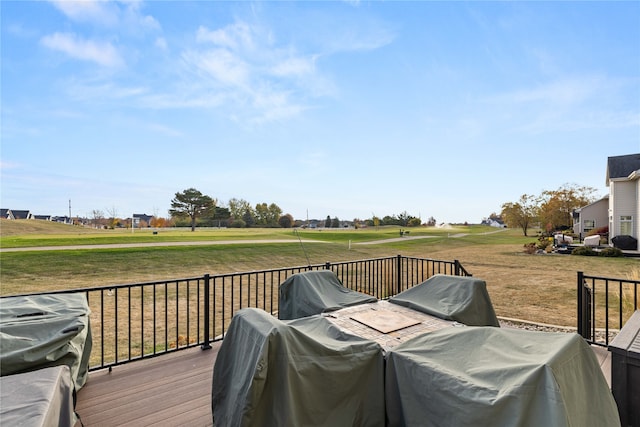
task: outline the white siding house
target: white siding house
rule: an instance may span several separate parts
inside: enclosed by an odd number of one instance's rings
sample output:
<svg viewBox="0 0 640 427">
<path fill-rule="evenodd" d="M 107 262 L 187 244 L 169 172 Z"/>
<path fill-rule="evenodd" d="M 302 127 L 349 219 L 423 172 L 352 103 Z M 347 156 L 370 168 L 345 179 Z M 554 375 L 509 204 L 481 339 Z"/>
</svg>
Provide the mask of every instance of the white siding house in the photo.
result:
<svg viewBox="0 0 640 427">
<path fill-rule="evenodd" d="M 574 234 L 578 235 L 581 240 L 588 235 L 589 232 L 595 229 L 608 226 L 609 224 L 609 217 L 608 213 L 609 207 L 609 197 L 608 195 L 588 205 L 574 211 L 574 219 L 573 230 Z"/>
<path fill-rule="evenodd" d="M 609 234 L 610 242 L 613 237 L 620 235 L 631 235 L 639 241 L 637 250 L 640 250 L 640 154 L 632 154 L 623 156 L 609 157 L 608 159 L 606 183 L 609 188 Z"/>
</svg>

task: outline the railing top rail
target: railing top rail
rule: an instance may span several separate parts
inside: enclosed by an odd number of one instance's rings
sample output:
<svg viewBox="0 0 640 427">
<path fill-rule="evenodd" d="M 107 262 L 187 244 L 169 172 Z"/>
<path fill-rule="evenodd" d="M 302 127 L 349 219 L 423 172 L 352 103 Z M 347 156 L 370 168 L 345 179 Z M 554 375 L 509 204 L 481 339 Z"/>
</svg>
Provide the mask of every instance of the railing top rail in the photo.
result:
<svg viewBox="0 0 640 427">
<path fill-rule="evenodd" d="M 588 275 L 583 273 L 582 276 L 583 279 L 592 279 L 610 281 L 616 281 L 623 282 L 640 284 L 640 280 L 633 279 L 627 278 L 619 278 L 607 277 Z"/>
</svg>

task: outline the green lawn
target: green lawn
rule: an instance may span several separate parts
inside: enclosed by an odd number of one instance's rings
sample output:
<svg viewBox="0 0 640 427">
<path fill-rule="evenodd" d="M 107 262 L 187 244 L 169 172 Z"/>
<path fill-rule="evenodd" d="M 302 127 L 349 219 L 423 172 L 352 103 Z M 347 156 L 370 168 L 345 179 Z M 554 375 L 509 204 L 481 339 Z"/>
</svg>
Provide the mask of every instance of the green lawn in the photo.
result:
<svg viewBox="0 0 640 427">
<path fill-rule="evenodd" d="M 189 231 L 160 229 L 155 236 L 151 230 L 92 230 L 72 226 L 34 221 L 11 221 L 1 220 L 1 248 L 132 243 L 196 241 L 219 242 L 202 246 L 114 248 L 11 252 L 0 252 L 0 294 L 5 295 L 30 292 L 141 282 L 245 271 L 295 266 L 400 255 L 446 260 L 458 260 L 474 276 L 485 280 L 498 315 L 548 323 L 575 326 L 576 272 L 582 271 L 589 275 L 628 278 L 640 271 L 640 259 L 587 257 L 560 255 L 524 255 L 522 246 L 537 239 L 523 236 L 519 230 L 497 231 L 489 227 L 471 226 L 448 229 L 428 228 L 408 228 L 410 235 L 400 240 L 399 227 L 368 228 L 357 230 L 301 230 L 298 235 L 290 229 L 217 229 Z M 384 244 L 363 244 L 385 240 Z M 427 236 L 420 239 L 411 239 L 417 236 Z M 223 241 L 235 241 L 229 245 Z"/>
</svg>

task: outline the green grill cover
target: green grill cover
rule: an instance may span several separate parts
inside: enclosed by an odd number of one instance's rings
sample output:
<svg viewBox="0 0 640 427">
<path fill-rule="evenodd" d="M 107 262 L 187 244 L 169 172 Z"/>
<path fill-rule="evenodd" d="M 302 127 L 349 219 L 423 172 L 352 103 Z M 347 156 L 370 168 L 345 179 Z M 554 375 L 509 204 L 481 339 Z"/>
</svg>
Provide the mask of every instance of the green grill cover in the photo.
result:
<svg viewBox="0 0 640 427">
<path fill-rule="evenodd" d="M 447 320 L 457 321 L 469 326 L 500 326 L 487 291 L 485 281 L 470 277 L 443 275 L 434 275 L 422 283 L 399 294 L 389 299 L 389 302 L 407 307 Z"/>
<path fill-rule="evenodd" d="M 619 426 L 620 422 L 615 402 L 593 352 L 578 334 L 550 333 L 502 328 L 467 327 L 444 329 L 417 337 L 398 346 L 387 354 L 385 394 L 389 426 L 534 426 Z"/>
<path fill-rule="evenodd" d="M 295 319 L 336 310 L 347 307 L 366 303 L 377 302 L 376 298 L 344 287 L 336 275 L 328 270 L 319 270 L 294 274 L 283 282 L 279 288 L 279 308 L 278 317 L 283 320 Z"/>
<path fill-rule="evenodd" d="M 90 311 L 84 294 L 50 294 L 0 298 L 0 366 L 1 376 L 31 371 L 47 367 L 62 365 L 69 366 L 76 390 L 80 389 L 87 381 L 89 359 L 92 345 L 89 317 Z"/>
<path fill-rule="evenodd" d="M 381 347 L 375 342 L 344 333 L 319 315 L 290 321 L 282 321 L 259 309 L 247 308 L 237 312 L 233 318 L 215 361 L 212 389 L 212 411 L 215 425 L 228 427 L 241 426 L 277 426 L 281 427 L 318 426 L 384 426 L 384 359 Z"/>
</svg>

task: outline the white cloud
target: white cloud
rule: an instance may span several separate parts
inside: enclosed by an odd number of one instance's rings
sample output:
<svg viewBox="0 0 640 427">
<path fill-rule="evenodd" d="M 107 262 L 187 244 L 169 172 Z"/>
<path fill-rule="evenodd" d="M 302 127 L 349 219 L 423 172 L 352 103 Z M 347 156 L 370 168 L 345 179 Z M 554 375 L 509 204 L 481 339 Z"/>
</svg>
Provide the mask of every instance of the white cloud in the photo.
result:
<svg viewBox="0 0 640 427">
<path fill-rule="evenodd" d="M 74 1 L 64 0 L 52 0 L 51 3 L 71 20 L 78 22 L 89 22 L 105 26 L 113 26 L 119 22 L 119 11 L 116 3 L 99 0 L 78 0 Z"/>
<path fill-rule="evenodd" d="M 250 26 L 243 22 L 237 22 L 222 29 L 210 30 L 205 27 L 201 26 L 197 30 L 196 40 L 201 43 L 212 43 L 219 46 L 235 50 L 253 50 L 254 48 L 253 34 L 254 32 Z"/>
<path fill-rule="evenodd" d="M 312 56 L 314 57 L 306 58 L 298 57 L 286 58 L 274 65 L 271 69 L 272 73 L 277 76 L 293 76 L 311 74 L 315 72 L 315 60 L 318 56 Z"/>
<path fill-rule="evenodd" d="M 123 61 L 117 50 L 111 43 L 105 42 L 99 42 L 88 40 L 83 40 L 74 34 L 57 32 L 46 36 L 41 39 L 41 43 L 48 48 L 66 53 L 70 57 L 77 59 L 94 62 L 100 65 L 108 67 L 118 67 L 123 65 Z"/>
<path fill-rule="evenodd" d="M 168 45 L 166 39 L 163 37 L 157 37 L 155 41 L 154 45 L 162 50 L 166 50 L 168 49 Z"/>
<path fill-rule="evenodd" d="M 83 23 L 89 23 L 101 27 L 111 28 L 118 27 L 122 27 L 130 31 L 151 30 L 156 30 L 160 29 L 160 25 L 156 19 L 149 15 L 141 14 L 142 2 L 137 0 L 131 1 L 80 0 L 50 0 L 52 4 L 66 16 L 73 21 Z"/>
<path fill-rule="evenodd" d="M 225 49 L 216 49 L 208 51 L 192 51 L 183 53 L 183 60 L 190 66 L 206 77 L 211 78 L 224 85 L 231 85 L 241 87 L 245 85 L 249 77 L 250 71 L 247 63 L 242 60 L 242 58 Z"/>
<path fill-rule="evenodd" d="M 558 105 L 565 105 L 578 104 L 589 98 L 601 87 L 601 83 L 600 79 L 594 78 L 574 78 L 555 81 L 534 87 L 513 92 L 504 96 L 517 103 L 543 102 Z"/>
</svg>

